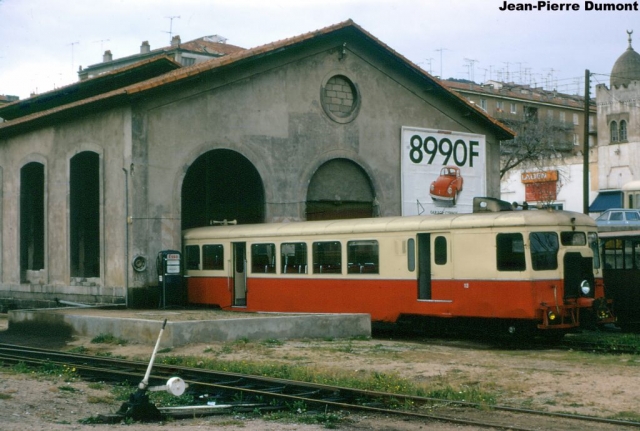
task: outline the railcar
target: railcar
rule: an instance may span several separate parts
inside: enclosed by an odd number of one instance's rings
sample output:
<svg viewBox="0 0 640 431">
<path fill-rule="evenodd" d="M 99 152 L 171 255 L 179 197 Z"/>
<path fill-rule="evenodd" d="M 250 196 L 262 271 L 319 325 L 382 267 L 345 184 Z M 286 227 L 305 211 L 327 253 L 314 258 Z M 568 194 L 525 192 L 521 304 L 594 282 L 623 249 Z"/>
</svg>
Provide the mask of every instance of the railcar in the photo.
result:
<svg viewBox="0 0 640 431">
<path fill-rule="evenodd" d="M 617 318 L 617 323 L 624 331 L 640 331 L 640 230 L 613 230 L 599 233 L 601 244 L 603 267 L 603 276 L 605 284 L 605 296 L 613 302 L 613 311 Z"/>
<path fill-rule="evenodd" d="M 516 211 L 511 204 L 489 198 L 475 198 L 473 214 L 457 214 L 204 227 L 183 231 L 186 282 L 189 303 L 208 305 L 239 311 L 337 313 L 369 313 L 373 322 L 418 322 L 427 321 L 466 322 L 478 327 L 487 324 L 511 333 L 529 330 L 560 334 L 579 327 L 583 316 L 589 315 L 599 323 L 614 321 L 604 294 L 597 230 L 594 220 L 580 213 L 540 210 Z"/>
</svg>

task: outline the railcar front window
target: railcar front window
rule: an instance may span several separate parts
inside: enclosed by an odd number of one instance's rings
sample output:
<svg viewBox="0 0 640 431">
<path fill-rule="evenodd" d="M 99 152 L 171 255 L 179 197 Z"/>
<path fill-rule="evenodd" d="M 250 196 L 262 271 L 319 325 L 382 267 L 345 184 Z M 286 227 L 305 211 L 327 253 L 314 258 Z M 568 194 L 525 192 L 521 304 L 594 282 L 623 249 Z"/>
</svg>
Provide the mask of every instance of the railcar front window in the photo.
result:
<svg viewBox="0 0 640 431">
<path fill-rule="evenodd" d="M 251 263 L 252 273 L 275 273 L 275 244 L 267 243 L 269 244 L 252 244 L 251 249 Z"/>
<path fill-rule="evenodd" d="M 342 273 L 341 264 L 341 243 L 338 241 L 328 241 L 326 242 L 314 242 L 312 247 L 313 257 L 313 272 L 317 274 L 330 273 Z"/>
<path fill-rule="evenodd" d="M 526 268 L 523 236 L 519 233 L 511 233 L 507 234 L 497 234 L 497 269 L 500 271 L 524 271 Z"/>
<path fill-rule="evenodd" d="M 187 270 L 200 270 L 200 246 L 196 245 L 187 245 L 185 249 L 186 266 Z"/>
<path fill-rule="evenodd" d="M 532 268 L 535 270 L 553 270 L 558 268 L 558 261 L 557 257 L 559 248 L 558 235 L 554 232 L 532 232 L 529 237 L 532 263 Z"/>
<path fill-rule="evenodd" d="M 224 258 L 223 245 L 205 244 L 207 245 L 203 245 L 203 270 L 224 270 Z"/>
<path fill-rule="evenodd" d="M 347 242 L 348 274 L 354 274 L 371 273 L 378 274 L 379 272 L 379 250 L 378 241 L 372 240 L 366 240 L 364 241 L 351 241 Z"/>
<path fill-rule="evenodd" d="M 584 232 L 565 231 L 567 232 L 561 232 L 561 241 L 562 245 L 567 246 L 583 246 L 587 244 L 586 236 Z"/>
<path fill-rule="evenodd" d="M 303 242 L 298 243 L 283 243 L 281 246 L 281 270 L 282 274 L 307 274 L 307 244 Z"/>
</svg>

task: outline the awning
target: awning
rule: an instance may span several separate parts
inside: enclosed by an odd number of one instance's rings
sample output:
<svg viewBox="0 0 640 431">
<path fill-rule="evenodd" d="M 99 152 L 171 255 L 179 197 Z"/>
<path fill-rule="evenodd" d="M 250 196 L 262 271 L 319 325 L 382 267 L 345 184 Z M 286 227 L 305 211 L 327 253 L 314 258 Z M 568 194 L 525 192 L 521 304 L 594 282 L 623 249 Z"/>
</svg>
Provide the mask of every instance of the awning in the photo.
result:
<svg viewBox="0 0 640 431">
<path fill-rule="evenodd" d="M 623 196 L 622 191 L 617 190 L 615 191 L 600 191 L 598 195 L 589 207 L 589 212 L 602 212 L 608 209 L 613 208 L 623 208 Z"/>
</svg>

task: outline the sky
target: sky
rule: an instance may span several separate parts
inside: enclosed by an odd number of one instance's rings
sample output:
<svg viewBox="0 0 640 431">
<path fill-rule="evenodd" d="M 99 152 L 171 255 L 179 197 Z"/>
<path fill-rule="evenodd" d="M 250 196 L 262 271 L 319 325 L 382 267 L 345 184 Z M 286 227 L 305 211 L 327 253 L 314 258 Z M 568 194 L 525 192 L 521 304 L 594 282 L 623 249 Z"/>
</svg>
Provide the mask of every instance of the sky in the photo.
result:
<svg viewBox="0 0 640 431">
<path fill-rule="evenodd" d="M 171 35 L 179 35 L 184 42 L 210 35 L 218 35 L 227 39 L 227 43 L 246 48 L 251 48 L 326 27 L 350 19 L 387 45 L 431 74 L 446 78 L 469 79 L 481 84 L 490 79 L 531 85 L 570 94 L 583 94 L 585 70 L 592 72 L 592 84 L 609 83 L 609 75 L 615 61 L 628 47 L 627 30 L 633 31 L 634 48 L 640 52 L 640 11 L 585 10 L 595 2 L 583 0 L 573 3 L 579 10 L 546 10 L 558 2 L 539 2 L 513 3 L 514 7 L 543 4 L 542 10 L 504 11 L 505 0 L 95 0 L 87 1 L 51 0 L 0 0 L 0 95 L 14 95 L 23 99 L 34 93 L 43 93 L 77 81 L 77 69 L 101 62 L 104 50 L 111 50 L 114 59 L 138 53 L 142 42 L 147 40 L 153 49 L 170 46 Z"/>
</svg>

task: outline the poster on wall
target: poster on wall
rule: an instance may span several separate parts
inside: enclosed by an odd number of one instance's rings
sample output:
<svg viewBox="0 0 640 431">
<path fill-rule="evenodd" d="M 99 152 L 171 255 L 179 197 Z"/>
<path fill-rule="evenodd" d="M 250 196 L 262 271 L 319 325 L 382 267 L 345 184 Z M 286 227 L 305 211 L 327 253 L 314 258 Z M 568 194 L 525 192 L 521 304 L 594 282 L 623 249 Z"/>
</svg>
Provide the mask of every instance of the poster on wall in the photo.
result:
<svg viewBox="0 0 640 431">
<path fill-rule="evenodd" d="M 417 215 L 471 213 L 473 209 L 473 198 L 477 196 L 486 196 L 486 156 L 485 135 L 410 127 L 402 127 L 401 138 L 401 146 L 402 216 Z"/>
</svg>

